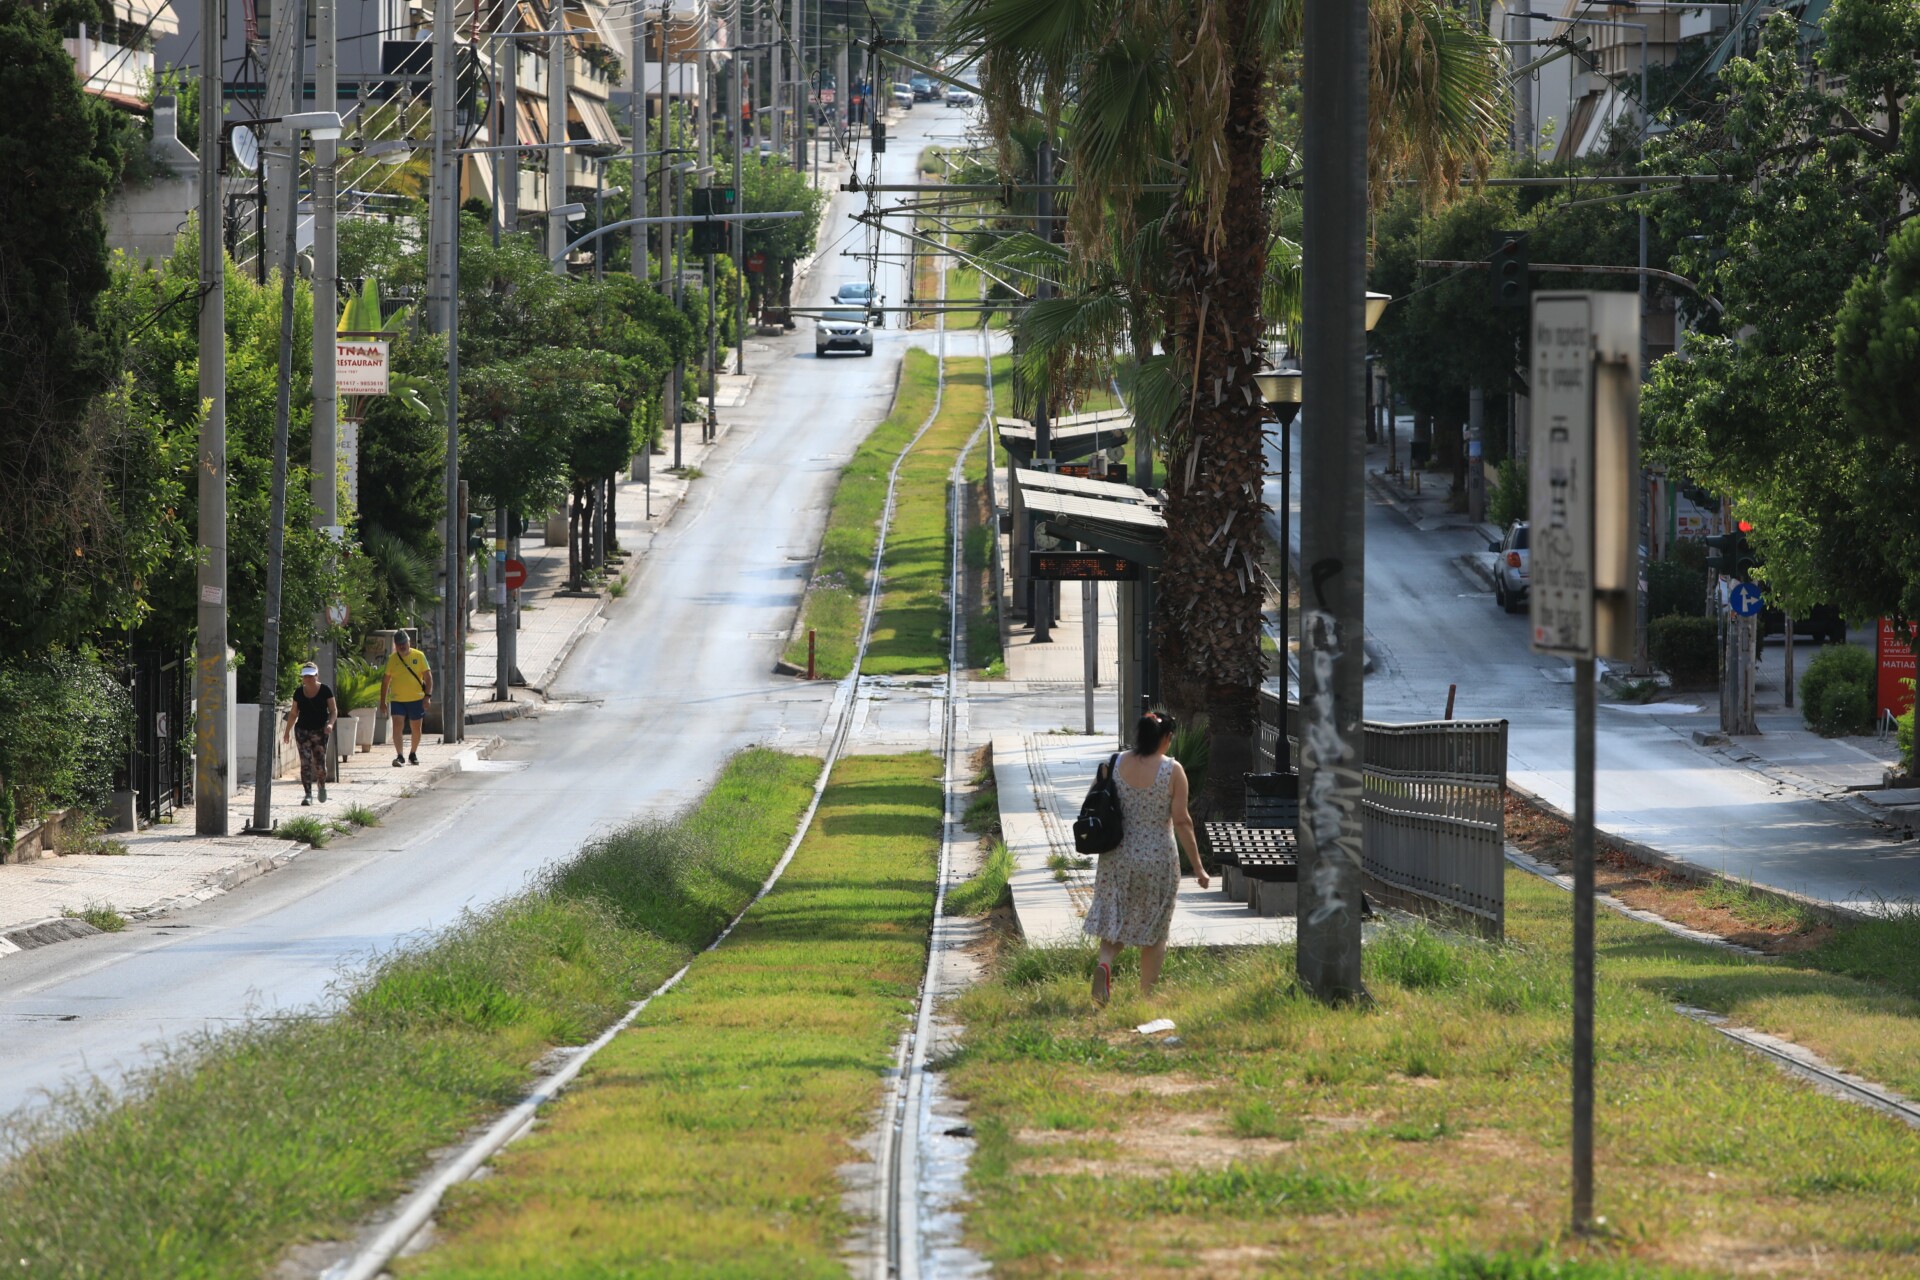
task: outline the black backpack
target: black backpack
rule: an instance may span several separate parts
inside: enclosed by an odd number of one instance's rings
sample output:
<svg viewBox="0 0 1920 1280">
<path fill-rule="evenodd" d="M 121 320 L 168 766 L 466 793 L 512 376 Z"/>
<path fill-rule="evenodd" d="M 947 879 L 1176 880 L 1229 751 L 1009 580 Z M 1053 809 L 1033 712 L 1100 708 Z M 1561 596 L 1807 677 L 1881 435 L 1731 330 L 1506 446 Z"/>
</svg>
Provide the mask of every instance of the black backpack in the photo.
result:
<svg viewBox="0 0 1920 1280">
<path fill-rule="evenodd" d="M 1122 810 L 1115 777 L 1117 754 L 1099 768 L 1073 827 L 1076 851 L 1082 854 L 1103 854 L 1117 848 L 1122 840 Z"/>
</svg>

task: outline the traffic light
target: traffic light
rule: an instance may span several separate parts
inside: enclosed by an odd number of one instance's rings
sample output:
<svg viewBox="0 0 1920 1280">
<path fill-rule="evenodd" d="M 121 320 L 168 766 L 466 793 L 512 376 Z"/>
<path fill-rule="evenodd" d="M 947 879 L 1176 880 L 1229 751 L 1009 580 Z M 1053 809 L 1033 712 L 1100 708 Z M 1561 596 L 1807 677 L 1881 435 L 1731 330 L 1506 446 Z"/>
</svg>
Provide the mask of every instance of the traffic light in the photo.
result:
<svg viewBox="0 0 1920 1280">
<path fill-rule="evenodd" d="M 695 188 L 692 192 L 691 212 L 696 216 L 707 217 L 718 214 L 733 214 L 736 210 L 736 191 L 732 186 Z M 699 222 L 692 224 L 690 252 L 696 255 L 726 253 L 728 249 L 729 224 L 717 222 Z"/>
<path fill-rule="evenodd" d="M 486 516 L 476 513 L 470 513 L 465 516 L 467 534 L 466 543 L 467 550 L 470 555 L 484 554 L 487 550 L 487 540 L 483 533 L 486 523 Z"/>
<path fill-rule="evenodd" d="M 1742 581 L 1751 581 L 1752 570 L 1760 564 L 1747 539 L 1753 527 L 1749 522 L 1741 520 L 1737 531 L 1708 537 L 1706 541 L 1708 548 L 1707 566 L 1710 571 Z"/>
<path fill-rule="evenodd" d="M 1492 247 L 1489 257 L 1490 268 L 1489 275 L 1491 304 L 1497 309 L 1523 309 L 1529 305 L 1529 283 L 1528 233 L 1523 231 L 1494 231 L 1492 235 Z"/>
</svg>

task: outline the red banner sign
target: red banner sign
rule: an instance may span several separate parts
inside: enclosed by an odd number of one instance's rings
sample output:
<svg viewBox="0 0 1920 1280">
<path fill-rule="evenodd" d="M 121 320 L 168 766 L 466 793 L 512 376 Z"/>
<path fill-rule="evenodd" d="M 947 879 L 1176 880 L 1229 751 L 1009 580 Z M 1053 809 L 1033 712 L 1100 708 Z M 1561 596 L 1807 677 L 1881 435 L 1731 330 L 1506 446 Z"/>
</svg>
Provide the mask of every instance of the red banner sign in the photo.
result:
<svg viewBox="0 0 1920 1280">
<path fill-rule="evenodd" d="M 1901 715 L 1914 706 L 1915 699 L 1916 655 L 1890 619 L 1882 618 L 1878 624 L 1876 639 L 1876 720 L 1886 713 Z"/>
</svg>

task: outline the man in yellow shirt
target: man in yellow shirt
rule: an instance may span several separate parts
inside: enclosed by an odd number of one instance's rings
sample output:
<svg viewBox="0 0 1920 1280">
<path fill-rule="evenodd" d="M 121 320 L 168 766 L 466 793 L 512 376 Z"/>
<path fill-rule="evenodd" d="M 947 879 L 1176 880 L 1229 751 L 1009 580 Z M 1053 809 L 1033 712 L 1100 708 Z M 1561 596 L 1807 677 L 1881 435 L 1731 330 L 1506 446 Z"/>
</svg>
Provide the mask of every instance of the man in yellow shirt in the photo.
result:
<svg viewBox="0 0 1920 1280">
<path fill-rule="evenodd" d="M 422 732 L 425 712 L 432 690 L 432 675 L 424 654 L 411 646 L 409 632 L 402 630 L 395 632 L 395 649 L 389 656 L 382 678 L 381 703 L 391 707 L 393 743 L 395 747 L 394 767 L 418 763 L 417 752 Z M 411 746 L 403 757 L 401 750 L 405 726 L 411 725 Z"/>
</svg>

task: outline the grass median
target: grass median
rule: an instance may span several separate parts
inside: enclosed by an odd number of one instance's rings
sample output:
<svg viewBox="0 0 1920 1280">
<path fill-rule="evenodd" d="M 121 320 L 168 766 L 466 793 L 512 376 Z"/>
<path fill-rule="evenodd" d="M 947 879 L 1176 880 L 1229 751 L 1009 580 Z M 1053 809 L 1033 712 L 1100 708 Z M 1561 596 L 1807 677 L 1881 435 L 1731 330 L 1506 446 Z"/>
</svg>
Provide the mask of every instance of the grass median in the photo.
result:
<svg viewBox="0 0 1920 1280">
<path fill-rule="evenodd" d="M 970 1033 L 948 1079 L 967 1100 L 982 1143 L 973 1170 L 972 1239 L 1003 1276 L 1172 1273 L 1430 1277 L 1661 1276 L 1726 1273 L 1908 1275 L 1920 1243 L 1920 1174 L 1912 1131 L 1898 1121 L 1824 1096 L 1670 1008 L 1682 1000 L 1797 1039 L 1855 1070 L 1911 1092 L 1920 1056 L 1920 1004 L 1882 984 L 1726 953 L 1602 911 L 1598 923 L 1596 1186 L 1607 1229 L 1589 1241 L 1567 1235 L 1570 897 L 1516 870 L 1507 877 L 1508 946 L 1446 940 L 1423 930 L 1394 931 L 1369 946 L 1365 967 L 1373 1008 L 1330 1010 L 1296 992 L 1291 947 L 1173 953 L 1156 1000 L 1142 1003 L 1124 974 L 1111 1007 L 1095 1014 L 1086 996 L 1088 953 L 1011 949 L 960 1005 Z M 1145 1038 L 1130 1028 L 1161 1015 L 1177 1022 L 1179 1044 Z"/>
<path fill-rule="evenodd" d="M 385 958 L 352 984 L 337 1015 L 283 1018 L 192 1038 L 119 1088 L 79 1087 L 7 1132 L 0 1169 L 0 1251 L 7 1274 L 25 1277 L 256 1277 L 269 1272 L 290 1242 L 341 1237 L 370 1210 L 392 1201 L 438 1149 L 523 1094 L 532 1064 L 552 1046 L 585 1042 L 710 939 L 752 895 L 784 848 L 810 796 L 819 761 L 755 749 L 733 758 L 708 796 L 680 821 L 639 824 L 607 837 L 550 869 L 529 892 L 465 918 L 433 939 Z"/>
<path fill-rule="evenodd" d="M 981 359 L 948 359 L 946 388 L 937 419 L 901 465 L 894 516 L 883 564 L 883 587 L 864 670 L 869 674 L 921 674 L 945 671 L 947 644 L 947 479 L 956 456 L 981 421 L 986 400 Z M 796 666 L 805 665 L 808 629 L 816 631 L 816 674 L 833 679 L 845 675 L 852 666 L 890 467 L 930 413 L 939 368 L 933 355 L 912 349 L 906 355 L 893 411 L 861 446 L 843 474 L 830 511 L 819 563 L 801 607 L 801 618 L 785 657 Z"/>
<path fill-rule="evenodd" d="M 490 1178 L 458 1188 L 446 1203 L 437 1247 L 395 1268 L 401 1275 L 434 1277 L 551 1276 L 845 1277 L 843 1246 L 851 1227 L 837 1170 L 870 1123 L 925 961 L 942 804 L 938 759 L 914 755 L 845 758 L 834 772 L 813 827 L 777 886 L 753 908 L 724 946 L 698 958 L 688 976 L 593 1060 L 531 1136 L 502 1153 Z"/>
</svg>

